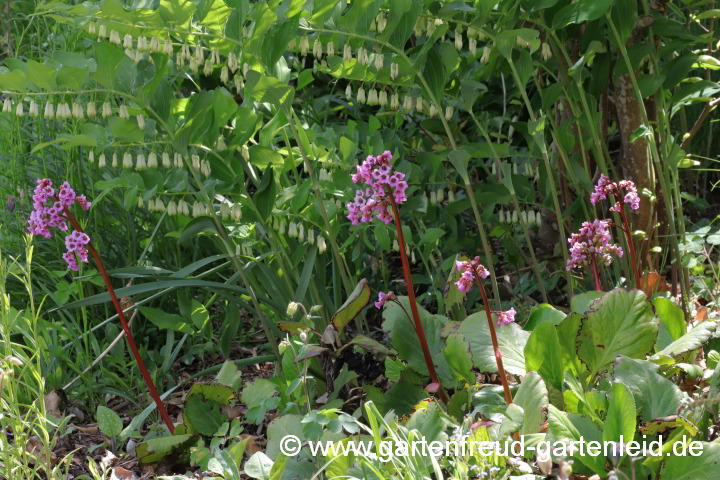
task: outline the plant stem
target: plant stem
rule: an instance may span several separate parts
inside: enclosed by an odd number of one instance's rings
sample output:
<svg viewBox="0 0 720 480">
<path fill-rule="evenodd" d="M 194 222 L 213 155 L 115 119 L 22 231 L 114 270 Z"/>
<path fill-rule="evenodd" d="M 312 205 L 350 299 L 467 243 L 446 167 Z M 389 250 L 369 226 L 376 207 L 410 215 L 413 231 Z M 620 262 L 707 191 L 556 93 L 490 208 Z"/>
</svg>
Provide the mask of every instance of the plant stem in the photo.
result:
<svg viewBox="0 0 720 480">
<path fill-rule="evenodd" d="M 400 249 L 400 253 L 404 276 L 408 292 L 408 299 L 415 325 L 415 331 L 422 349 L 424 357 L 432 382 L 439 385 L 438 392 L 442 401 L 447 404 L 449 400 L 439 380 L 434 366 L 418 311 L 416 301 L 407 255 L 405 249 L 404 235 L 403 233 L 399 211 L 390 187 L 388 185 L 386 190 L 392 206 L 393 215 L 395 220 L 396 234 Z"/>
<path fill-rule="evenodd" d="M 620 198 L 620 215 L 623 221 L 624 228 L 624 232 L 626 237 L 631 256 L 631 267 L 633 275 L 635 278 L 635 283 L 636 289 L 641 289 L 641 279 L 637 267 L 636 252 L 632 238 L 632 233 L 629 227 L 629 224 L 626 212 L 625 211 L 624 202 Z"/>
<path fill-rule="evenodd" d="M 598 270 L 597 265 L 596 258 L 595 254 L 592 254 L 591 259 L 591 268 L 596 287 L 596 291 L 603 291 L 601 281 Z"/>
<path fill-rule="evenodd" d="M 492 318 L 492 313 L 490 307 L 488 298 L 482 282 L 479 276 L 474 272 L 474 276 L 481 293 L 490 331 L 492 344 L 499 376 L 503 387 L 505 400 L 509 406 L 512 402 L 512 397 L 506 375 L 502 359 L 502 354 L 499 348 L 496 332 L 495 325 Z"/>
<path fill-rule="evenodd" d="M 130 329 L 123 312 L 103 263 L 99 255 L 90 242 L 87 245 L 90 252 L 103 279 L 126 336 L 137 365 L 142 374 L 151 396 L 155 402 L 159 413 L 171 433 L 174 433 L 175 428 L 159 396 L 145 364 L 138 350 Z M 77 220 L 69 211 L 65 206 L 65 212 L 67 217 L 75 229 L 79 232 L 84 233 L 84 231 Z"/>
</svg>

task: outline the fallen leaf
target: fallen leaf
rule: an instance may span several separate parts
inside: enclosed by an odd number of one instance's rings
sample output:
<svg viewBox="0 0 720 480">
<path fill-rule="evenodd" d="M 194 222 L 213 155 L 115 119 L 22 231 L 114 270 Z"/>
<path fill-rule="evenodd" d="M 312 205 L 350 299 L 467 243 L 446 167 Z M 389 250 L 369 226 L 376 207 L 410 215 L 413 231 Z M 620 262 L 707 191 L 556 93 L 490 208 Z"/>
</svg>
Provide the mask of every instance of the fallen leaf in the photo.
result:
<svg viewBox="0 0 720 480">
<path fill-rule="evenodd" d="M 240 437 L 242 439 L 249 439 L 246 446 L 245 451 L 248 457 L 258 452 L 262 451 L 262 448 L 256 441 L 259 437 L 247 434 L 241 434 Z"/>
<path fill-rule="evenodd" d="M 133 472 L 122 467 L 118 466 L 113 469 L 111 477 L 111 480 L 138 480 L 138 478 Z"/>
<path fill-rule="evenodd" d="M 652 297 L 653 293 L 663 292 L 667 292 L 671 291 L 671 286 L 666 281 L 665 277 L 656 272 L 649 272 L 642 276 L 641 283 L 642 289 L 648 298 Z"/>
<path fill-rule="evenodd" d="M 703 306 L 697 308 L 695 316 L 695 321 L 704 321 L 708 319 L 708 308 Z"/>
</svg>

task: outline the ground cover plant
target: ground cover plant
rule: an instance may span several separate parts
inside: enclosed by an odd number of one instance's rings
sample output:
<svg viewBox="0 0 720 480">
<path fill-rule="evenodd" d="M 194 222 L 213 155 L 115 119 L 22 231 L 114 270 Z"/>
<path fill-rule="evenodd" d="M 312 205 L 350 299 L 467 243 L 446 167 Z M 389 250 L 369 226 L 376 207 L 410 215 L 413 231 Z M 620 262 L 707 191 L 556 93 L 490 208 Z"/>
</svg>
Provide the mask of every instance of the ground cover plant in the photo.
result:
<svg viewBox="0 0 720 480">
<path fill-rule="evenodd" d="M 714 1 L 666 0 L 348 0 L 108 0 L 79 2 L 5 0 L 0 61 L 0 195 L 0 328 L 0 478 L 209 478 L 274 480 L 299 478 L 710 479 L 720 475 L 720 383 L 718 173 L 713 114 L 719 97 L 716 20 L 720 15 Z M 447 444 L 499 441 L 499 451 L 405 451 L 399 446 L 419 440 Z"/>
</svg>

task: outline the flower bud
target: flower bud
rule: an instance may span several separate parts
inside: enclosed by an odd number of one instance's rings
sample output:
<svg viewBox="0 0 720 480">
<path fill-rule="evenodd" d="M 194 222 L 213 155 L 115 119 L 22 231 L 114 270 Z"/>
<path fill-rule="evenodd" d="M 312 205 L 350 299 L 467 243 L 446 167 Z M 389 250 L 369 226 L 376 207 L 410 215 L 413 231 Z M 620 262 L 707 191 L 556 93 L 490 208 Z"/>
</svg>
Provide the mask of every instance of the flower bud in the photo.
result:
<svg viewBox="0 0 720 480">
<path fill-rule="evenodd" d="M 314 245 L 315 241 L 315 234 L 314 229 L 310 228 L 308 231 L 308 239 L 307 237 L 308 242 L 310 245 Z"/>
<path fill-rule="evenodd" d="M 470 53 L 474 56 L 476 56 L 477 52 L 477 40 L 474 38 L 468 38 L 468 45 Z"/>
<path fill-rule="evenodd" d="M 422 97 L 418 97 L 416 103 L 416 108 L 418 112 L 422 112 L 423 108 L 423 101 Z"/>
<path fill-rule="evenodd" d="M 93 150 L 90 150 L 88 154 L 88 160 L 90 164 L 94 164 L 95 159 L 94 152 Z"/>
<path fill-rule="evenodd" d="M 304 242 L 305 237 L 304 228 L 303 224 L 299 224 L 298 227 L 297 233 L 297 237 L 299 242 Z"/>
<path fill-rule="evenodd" d="M 514 210 L 512 214 L 512 223 L 518 223 L 518 214 L 517 210 Z"/>
<path fill-rule="evenodd" d="M 352 94 L 352 89 L 351 84 L 348 84 L 345 91 L 345 96 L 346 100 L 350 101 L 352 98 L 353 92 Z"/>
<path fill-rule="evenodd" d="M 289 224 L 288 232 L 288 236 L 291 238 L 296 238 L 298 234 L 297 229 L 297 225 L 296 223 L 291 221 Z"/>
<path fill-rule="evenodd" d="M 243 159 L 247 162 L 251 161 L 250 160 L 250 157 L 248 145 L 246 144 L 245 143 L 242 147 L 241 151 L 241 155 Z"/>
<path fill-rule="evenodd" d="M 324 253 L 327 249 L 326 242 L 323 236 L 319 235 L 317 239 L 317 245 L 319 253 Z"/>
<path fill-rule="evenodd" d="M 392 248 L 393 251 L 398 252 L 400 251 L 400 247 L 399 246 L 397 238 L 393 239 Z"/>
<path fill-rule="evenodd" d="M 458 51 L 462 50 L 463 44 L 463 39 L 460 26 L 458 27 L 455 32 L 455 47 Z"/>
<path fill-rule="evenodd" d="M 307 343 L 308 337 L 306 332 L 304 331 L 303 331 L 299 333 L 299 337 L 300 339 L 303 343 Z"/>
<path fill-rule="evenodd" d="M 499 223 L 505 223 L 505 219 L 504 210 L 500 209 L 498 213 L 498 219 Z"/>
<path fill-rule="evenodd" d="M 399 66 L 398 64 L 393 62 L 394 63 L 391 63 L 390 71 L 391 75 L 391 79 L 394 80 L 396 79 L 399 73 Z"/>
<path fill-rule="evenodd" d="M 294 302 L 290 302 L 287 307 L 287 309 L 286 313 L 288 316 L 292 316 L 296 314 L 298 309 L 298 303 Z"/>
<path fill-rule="evenodd" d="M 280 235 L 284 235 L 285 233 L 285 222 L 284 220 L 280 220 L 278 227 L 278 232 Z"/>
<path fill-rule="evenodd" d="M 143 196 L 138 194 L 136 203 L 138 208 L 142 208 L 144 207 L 144 203 Z"/>
<path fill-rule="evenodd" d="M 442 188 L 438 188 L 437 191 L 437 201 L 438 203 L 442 203 L 444 200 L 444 189 Z"/>
<path fill-rule="evenodd" d="M 538 227 L 542 226 L 542 217 L 540 211 L 537 211 L 535 217 L 535 223 L 536 223 Z"/>
<path fill-rule="evenodd" d="M 451 106 L 447 106 L 445 112 L 445 117 L 446 121 L 450 121 L 452 118 L 454 112 L 454 108 Z"/>
<path fill-rule="evenodd" d="M 437 198 L 436 193 L 435 191 L 431 191 L 430 194 L 430 198 L 429 203 L 432 205 L 436 205 L 437 203 Z"/>
</svg>

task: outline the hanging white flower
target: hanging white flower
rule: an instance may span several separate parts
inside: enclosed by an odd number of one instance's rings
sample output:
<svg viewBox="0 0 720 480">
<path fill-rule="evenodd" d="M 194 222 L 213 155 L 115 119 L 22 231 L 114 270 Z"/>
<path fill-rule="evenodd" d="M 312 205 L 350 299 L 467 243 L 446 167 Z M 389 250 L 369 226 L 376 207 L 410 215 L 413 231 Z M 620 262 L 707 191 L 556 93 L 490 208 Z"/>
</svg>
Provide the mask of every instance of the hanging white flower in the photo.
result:
<svg viewBox="0 0 720 480">
<path fill-rule="evenodd" d="M 108 37 L 107 36 L 107 34 L 105 25 L 101 24 L 100 24 L 98 28 L 98 37 L 99 39 Z"/>
<path fill-rule="evenodd" d="M 164 54 L 170 57 L 174 56 L 173 55 L 173 45 L 171 40 L 170 39 L 166 39 L 163 44 L 163 48 L 162 49 Z"/>
<path fill-rule="evenodd" d="M 188 59 L 190 59 L 191 58 L 190 47 L 187 43 L 184 43 L 181 47 L 181 52 L 184 57 Z"/>
<path fill-rule="evenodd" d="M 192 169 L 196 170 L 200 170 L 200 159 L 198 155 L 194 154 L 191 156 L 192 168 Z"/>
<path fill-rule="evenodd" d="M 175 168 L 182 169 L 183 167 L 183 160 L 181 154 L 180 154 L 176 152 L 174 153 L 173 164 Z"/>
<path fill-rule="evenodd" d="M 244 63 L 243 66 L 243 73 L 244 77 L 247 77 L 247 75 L 250 70 L 250 66 L 248 63 Z"/>
<path fill-rule="evenodd" d="M 380 91 L 378 95 L 378 104 L 381 106 L 385 106 L 388 104 L 388 100 L 387 93 L 385 90 L 380 90 Z"/>
<path fill-rule="evenodd" d="M 308 242 L 310 245 L 314 245 L 315 241 L 315 234 L 314 230 L 315 229 L 309 228 L 308 233 L 308 239 L 307 237 Z"/>
<path fill-rule="evenodd" d="M 518 222 L 518 214 L 517 210 L 514 210 L 512 216 L 512 223 L 515 224 Z"/>
<path fill-rule="evenodd" d="M 334 56 L 335 54 L 334 45 L 333 41 L 329 41 L 327 44 L 327 56 Z"/>
<path fill-rule="evenodd" d="M 86 105 L 87 117 L 92 118 L 96 117 L 97 112 L 96 111 L 96 107 L 95 102 L 88 102 L 87 107 Z"/>
<path fill-rule="evenodd" d="M 219 213 L 223 220 L 227 220 L 230 216 L 230 206 L 226 203 L 224 202 L 220 204 Z"/>
<path fill-rule="evenodd" d="M 181 212 L 183 215 L 188 216 L 190 215 L 189 207 L 188 203 L 181 199 L 178 203 L 178 212 Z"/>
<path fill-rule="evenodd" d="M 145 120 L 144 115 L 141 114 L 136 116 L 136 118 L 138 126 L 141 130 L 144 130 L 145 128 Z"/>
<path fill-rule="evenodd" d="M 305 238 L 305 235 L 303 223 L 298 225 L 297 237 L 299 242 L 304 242 Z"/>
<path fill-rule="evenodd" d="M 137 43 L 137 50 L 143 52 L 148 50 L 148 47 L 147 38 L 143 36 L 142 36 L 138 38 Z"/>
<path fill-rule="evenodd" d="M 74 102 L 72 108 L 72 116 L 77 119 L 83 119 L 84 117 L 84 111 L 83 107 L 79 104 Z"/>
<path fill-rule="evenodd" d="M 431 103 L 429 109 L 429 115 L 432 119 L 433 118 L 437 115 L 437 109 L 434 103 Z"/>
<path fill-rule="evenodd" d="M 170 200 L 168 203 L 167 208 L 167 212 L 169 216 L 175 216 L 177 213 L 177 208 L 176 204 L 174 200 Z"/>
<path fill-rule="evenodd" d="M 391 109 L 397 110 L 399 108 L 400 104 L 399 99 L 399 95 L 396 93 L 392 93 L 390 101 L 390 105 Z"/>
<path fill-rule="evenodd" d="M 31 117 L 38 117 L 39 115 L 38 106 L 34 99 L 31 99 L 29 107 L 28 112 Z"/>
<path fill-rule="evenodd" d="M 445 117 L 446 121 L 450 121 L 452 118 L 454 112 L 454 108 L 451 106 L 446 106 L 445 113 Z"/>
<path fill-rule="evenodd" d="M 219 151 L 223 151 L 227 150 L 227 146 L 225 143 L 223 135 L 219 136 L 216 142 L 216 150 Z"/>
<path fill-rule="evenodd" d="M 377 16 L 376 19 L 376 23 L 377 31 L 378 33 L 382 33 L 387 25 L 387 21 L 384 12 L 380 12 Z"/>
<path fill-rule="evenodd" d="M 138 195 L 137 198 L 137 207 L 139 208 L 143 208 L 144 206 L 144 200 L 142 195 Z"/>
<path fill-rule="evenodd" d="M 126 34 L 123 39 L 123 47 L 127 49 L 131 49 L 133 48 L 133 44 L 132 37 L 130 34 Z"/>
<path fill-rule="evenodd" d="M 358 91 L 357 98 L 357 102 L 361 104 L 363 104 L 366 102 L 366 98 L 365 91 L 363 87 L 360 87 Z"/>
<path fill-rule="evenodd" d="M 423 110 L 423 98 L 418 96 L 416 104 L 416 108 L 418 112 L 422 112 Z"/>
<path fill-rule="evenodd" d="M 327 249 L 327 247 L 325 239 L 323 236 L 319 235 L 316 240 L 319 253 L 324 253 Z"/>
<path fill-rule="evenodd" d="M 201 44 L 197 42 L 195 49 L 195 54 L 194 58 L 198 65 L 203 64 L 204 64 L 205 60 L 204 54 L 204 50 Z"/>
<path fill-rule="evenodd" d="M 483 47 L 483 54 L 480 60 L 481 63 L 487 63 L 489 60 L 491 51 L 489 47 L 487 45 Z"/>
<path fill-rule="evenodd" d="M 211 59 L 213 64 L 219 64 L 221 63 L 221 59 L 220 54 L 218 49 L 214 49 L 212 50 L 211 51 Z"/>
<path fill-rule="evenodd" d="M 343 51 L 343 61 L 348 62 L 352 60 L 352 50 L 350 45 L 345 43 Z"/>
<path fill-rule="evenodd" d="M 109 39 L 110 43 L 116 44 L 118 46 L 122 45 L 122 41 L 120 37 L 120 35 L 116 30 L 112 30 Z"/>
<path fill-rule="evenodd" d="M 468 44 L 470 53 L 474 56 L 476 56 L 477 52 L 477 40 L 474 38 L 468 38 Z"/>
<path fill-rule="evenodd" d="M 448 202 L 449 204 L 454 202 L 455 200 L 455 195 L 453 190 L 451 188 L 448 192 Z"/>
<path fill-rule="evenodd" d="M 313 50 L 312 48 L 313 55 L 316 59 L 320 59 L 322 57 L 323 53 L 322 44 L 318 36 L 316 38 L 313 44 Z"/>
<path fill-rule="evenodd" d="M 157 156 L 155 152 L 151 152 L 148 157 L 147 163 L 147 167 L 153 169 L 157 168 L 158 166 Z"/>
<path fill-rule="evenodd" d="M 172 166 L 169 153 L 167 152 L 163 152 L 162 155 L 162 164 L 164 168 L 169 168 Z"/>
<path fill-rule="evenodd" d="M 220 79 L 222 83 L 228 83 L 229 77 L 229 71 L 227 66 L 223 66 L 221 70 L 220 77 Z"/>
<path fill-rule="evenodd" d="M 520 213 L 520 217 L 521 223 L 525 224 L 529 223 L 526 221 L 528 220 L 527 213 L 526 211 L 521 211 Z"/>
<path fill-rule="evenodd" d="M 90 150 L 88 154 L 88 160 L 90 164 L 94 164 L 95 160 L 94 151 L 92 150 Z"/>
<path fill-rule="evenodd" d="M 535 223 L 536 223 L 538 227 L 542 226 L 543 220 L 542 222 L 542 217 L 540 211 L 537 211 L 535 217 Z"/>
<path fill-rule="evenodd" d="M 399 66 L 398 64 L 393 62 L 390 67 L 391 78 L 394 80 L 396 79 L 399 74 Z"/>
<path fill-rule="evenodd" d="M 438 188 L 436 194 L 438 203 L 442 203 L 444 200 L 444 190 L 441 186 L 441 188 Z"/>
<path fill-rule="evenodd" d="M 204 176 L 209 177 L 211 173 L 211 167 L 209 161 L 205 159 L 203 159 L 201 163 L 201 172 Z"/>
<path fill-rule="evenodd" d="M 129 152 L 125 152 L 123 156 L 123 168 L 127 169 L 131 169 L 133 167 L 133 163 L 132 156 Z"/>
<path fill-rule="evenodd" d="M 106 165 L 106 157 L 104 153 L 101 153 L 98 159 L 98 167 L 100 168 L 104 168 Z"/>
<path fill-rule="evenodd" d="M 374 61 L 375 67 L 378 71 L 384 68 L 384 55 L 383 55 L 379 53 L 375 55 L 375 57 Z"/>
<path fill-rule="evenodd" d="M 213 70 L 213 66 L 210 58 L 205 61 L 203 72 L 204 76 L 209 76 L 211 75 Z"/>
<path fill-rule="evenodd" d="M 346 100 L 350 101 L 352 98 L 353 94 L 351 84 L 348 84 L 345 91 L 345 96 Z"/>
<path fill-rule="evenodd" d="M 367 99 L 367 104 L 373 106 L 378 104 L 378 95 L 377 91 L 373 88 L 372 87 L 369 91 Z"/>
<path fill-rule="evenodd" d="M 413 110 L 413 108 L 414 102 L 412 97 L 408 95 L 404 97 L 403 106 L 404 110 L 409 113 Z"/>
<path fill-rule="evenodd" d="M 165 206 L 163 201 L 161 198 L 157 198 L 155 202 L 155 211 L 160 212 L 164 212 L 165 210 Z"/>
<path fill-rule="evenodd" d="M 125 105 L 121 105 L 119 108 L 119 117 L 125 119 L 129 119 L 129 110 L 127 106 Z"/>
<path fill-rule="evenodd" d="M 244 89 L 244 80 L 242 75 L 238 72 L 234 77 L 234 81 L 236 89 L 238 93 Z"/>
<path fill-rule="evenodd" d="M 431 191 L 430 194 L 429 199 L 430 197 L 429 203 L 432 205 L 436 205 L 437 203 L 437 196 L 435 191 Z"/>
<path fill-rule="evenodd" d="M 240 204 L 238 203 L 234 203 L 231 209 L 231 216 L 235 221 L 239 221 L 242 217 L 242 209 Z"/>
<path fill-rule="evenodd" d="M 291 221 L 289 224 L 288 233 L 289 238 L 293 238 L 297 237 L 297 225 L 295 222 Z"/>
<path fill-rule="evenodd" d="M 460 26 L 456 29 L 455 36 L 455 47 L 458 51 L 462 50 L 463 44 L 463 39 Z"/>
<path fill-rule="evenodd" d="M 238 67 L 237 56 L 232 52 L 231 51 L 228 55 L 228 67 L 230 71 L 234 74 L 237 71 Z"/>
<path fill-rule="evenodd" d="M 46 101 L 44 109 L 44 112 L 43 117 L 46 119 L 50 119 L 54 118 L 55 114 L 54 113 L 54 106 L 51 101 Z"/>
<path fill-rule="evenodd" d="M 248 145 L 246 144 L 244 144 L 241 149 L 241 155 L 243 159 L 247 162 L 251 161 L 250 160 L 250 157 Z"/>
<path fill-rule="evenodd" d="M 541 54 L 542 58 L 546 61 L 552 58 L 552 52 L 551 48 L 548 43 L 543 43 L 541 49 Z"/>
<path fill-rule="evenodd" d="M 112 111 L 111 104 L 107 101 L 105 101 L 102 106 L 102 118 L 106 118 L 112 115 Z"/>
<path fill-rule="evenodd" d="M 140 171 L 144 170 L 146 167 L 145 156 L 142 154 L 138 154 L 136 158 L 136 169 Z"/>
<path fill-rule="evenodd" d="M 118 156 L 116 152 L 114 152 L 112 157 L 112 161 L 111 165 L 113 168 L 117 168 L 118 166 Z"/>
<path fill-rule="evenodd" d="M 309 50 L 309 39 L 307 35 L 301 38 L 300 43 L 300 53 L 302 56 L 306 56 Z"/>
<path fill-rule="evenodd" d="M 396 252 L 399 252 L 400 250 L 399 244 L 396 237 L 395 239 L 394 237 L 392 245 L 392 250 Z"/>
</svg>

